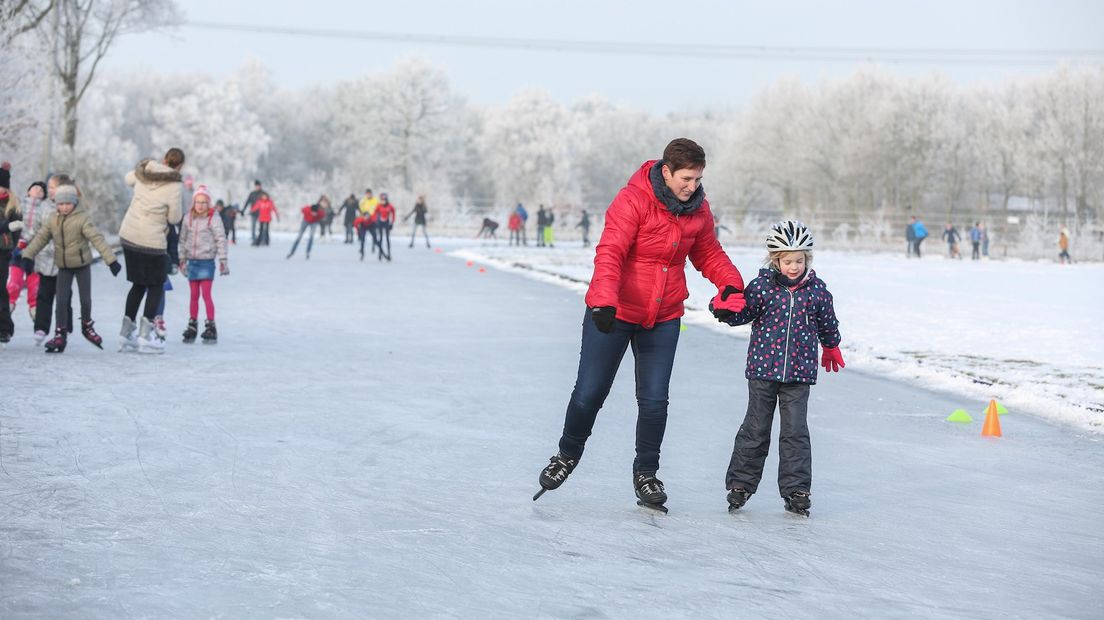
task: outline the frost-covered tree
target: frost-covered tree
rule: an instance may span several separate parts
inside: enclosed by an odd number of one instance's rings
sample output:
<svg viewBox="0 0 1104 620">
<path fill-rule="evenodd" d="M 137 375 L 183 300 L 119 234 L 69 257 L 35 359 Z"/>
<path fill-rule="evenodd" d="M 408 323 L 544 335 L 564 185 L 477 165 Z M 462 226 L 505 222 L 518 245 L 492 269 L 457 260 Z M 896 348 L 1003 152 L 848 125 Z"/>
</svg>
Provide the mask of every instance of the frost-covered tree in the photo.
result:
<svg viewBox="0 0 1104 620">
<path fill-rule="evenodd" d="M 574 162 L 581 198 L 584 204 L 598 210 L 604 210 L 629 178 L 644 161 L 659 157 L 667 141 L 664 130 L 659 122 L 647 113 L 611 103 L 599 97 L 590 97 L 574 104 L 570 111 L 576 139 L 573 149 L 576 154 Z"/>
<path fill-rule="evenodd" d="M 75 146 L 78 133 L 78 105 L 95 78 L 97 68 L 112 46 L 117 37 L 125 33 L 145 31 L 176 24 L 180 21 L 180 15 L 173 0 L 56 0 L 50 18 L 42 21 L 42 27 L 49 23 L 50 32 L 55 39 L 54 71 L 61 84 L 64 107 L 64 144 L 71 149 Z"/>
<path fill-rule="evenodd" d="M 578 180 L 575 175 L 575 148 L 578 138 L 570 121 L 570 115 L 565 107 L 551 99 L 547 92 L 530 89 L 517 95 L 501 108 L 485 112 L 485 125 L 481 143 L 486 170 L 494 180 L 496 205 L 509 206 L 518 201 L 534 204 L 579 204 L 580 197 Z"/>
<path fill-rule="evenodd" d="M 241 95 L 234 84 L 224 85 L 210 83 L 201 85 L 188 94 L 162 102 L 152 110 L 156 122 L 152 135 L 154 143 L 160 145 L 159 152 L 173 146 L 181 147 L 187 155 L 187 166 L 195 171 L 196 178 L 216 191 L 222 192 L 235 189 L 247 178 L 255 174 L 260 157 L 266 152 L 271 140 L 255 114 L 245 108 Z"/>
<path fill-rule="evenodd" d="M 18 174 L 26 174 L 33 169 L 37 172 L 40 166 L 33 164 L 41 152 L 41 146 L 50 112 L 49 104 L 50 94 L 47 70 L 42 60 L 47 53 L 42 40 L 31 33 L 19 35 L 28 24 L 22 20 L 13 18 L 10 12 L 14 10 L 3 4 L 4 20 L 0 21 L 0 67 L 3 67 L 4 85 L 0 89 L 0 150 L 6 159 L 12 159 Z"/>
</svg>

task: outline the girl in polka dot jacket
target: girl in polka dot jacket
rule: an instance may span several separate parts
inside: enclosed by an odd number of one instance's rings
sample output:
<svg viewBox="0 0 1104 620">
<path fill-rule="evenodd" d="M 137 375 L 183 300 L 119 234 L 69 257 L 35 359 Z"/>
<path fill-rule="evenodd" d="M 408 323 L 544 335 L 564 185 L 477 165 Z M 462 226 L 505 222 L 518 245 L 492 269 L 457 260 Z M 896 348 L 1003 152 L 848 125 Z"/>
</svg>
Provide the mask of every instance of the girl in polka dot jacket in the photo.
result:
<svg viewBox="0 0 1104 620">
<path fill-rule="evenodd" d="M 738 313 L 710 307 L 718 319 L 731 325 L 753 324 L 745 373 L 749 389 L 748 409 L 736 438 L 726 478 L 730 511 L 740 508 L 757 489 L 769 448 L 774 412 L 777 406 L 780 419 L 778 485 L 787 510 L 806 516 L 811 505 L 811 446 L 807 422 L 807 408 L 810 386 L 816 383 L 818 340 L 823 349 L 821 363 L 827 372 L 839 371 L 845 365 L 838 347 L 841 340 L 831 294 L 824 283 L 811 269 L 813 239 L 807 228 L 799 222 L 790 220 L 774 224 L 767 236 L 768 264 L 744 291 L 747 307 Z"/>
</svg>

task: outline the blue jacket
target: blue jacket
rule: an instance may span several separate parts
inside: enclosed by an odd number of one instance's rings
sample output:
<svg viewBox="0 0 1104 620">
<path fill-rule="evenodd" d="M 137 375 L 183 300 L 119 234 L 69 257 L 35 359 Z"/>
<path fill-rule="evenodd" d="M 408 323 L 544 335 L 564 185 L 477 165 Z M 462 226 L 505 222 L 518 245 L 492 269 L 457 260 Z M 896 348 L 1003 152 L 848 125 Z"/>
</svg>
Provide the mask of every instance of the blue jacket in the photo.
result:
<svg viewBox="0 0 1104 620">
<path fill-rule="evenodd" d="M 921 221 L 917 220 L 913 225 L 916 239 L 923 239 L 928 236 L 928 232 L 926 228 Z"/>
<path fill-rule="evenodd" d="M 818 364 L 818 342 L 829 348 L 838 346 L 841 338 L 834 310 L 833 299 L 824 282 L 810 270 L 808 276 L 793 290 L 777 281 L 778 272 L 768 269 L 761 269 L 758 276 L 749 284 L 744 292 L 747 304 L 744 310 L 729 319 L 731 325 L 753 324 L 745 375 L 748 379 L 758 379 L 789 383 L 816 384 Z"/>
</svg>

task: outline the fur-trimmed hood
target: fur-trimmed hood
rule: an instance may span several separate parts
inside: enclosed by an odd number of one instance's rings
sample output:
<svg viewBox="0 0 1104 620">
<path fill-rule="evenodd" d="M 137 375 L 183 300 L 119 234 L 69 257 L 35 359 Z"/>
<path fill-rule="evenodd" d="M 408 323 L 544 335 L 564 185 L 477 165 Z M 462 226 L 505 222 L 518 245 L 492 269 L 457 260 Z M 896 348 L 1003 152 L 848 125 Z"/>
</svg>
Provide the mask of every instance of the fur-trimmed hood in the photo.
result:
<svg viewBox="0 0 1104 620">
<path fill-rule="evenodd" d="M 180 172 L 173 169 L 162 163 L 152 159 L 143 159 L 136 166 L 134 172 L 135 176 L 139 182 L 149 185 L 177 182 L 182 182 L 182 177 Z"/>
</svg>

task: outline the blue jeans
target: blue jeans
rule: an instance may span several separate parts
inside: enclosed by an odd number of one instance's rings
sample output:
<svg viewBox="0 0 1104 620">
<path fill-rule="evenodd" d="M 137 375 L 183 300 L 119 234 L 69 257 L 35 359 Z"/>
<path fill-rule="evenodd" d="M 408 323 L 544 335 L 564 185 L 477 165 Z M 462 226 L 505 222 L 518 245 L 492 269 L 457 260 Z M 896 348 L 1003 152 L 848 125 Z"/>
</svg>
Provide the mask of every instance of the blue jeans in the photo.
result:
<svg viewBox="0 0 1104 620">
<path fill-rule="evenodd" d="M 308 240 L 306 250 L 306 254 L 308 258 L 312 248 L 315 229 L 317 223 L 309 223 L 305 221 L 302 221 L 298 235 L 289 252 L 288 256 L 289 258 L 295 253 L 300 242 L 305 232 L 309 230 Z"/>
<path fill-rule="evenodd" d="M 636 391 L 638 410 L 636 430 L 636 455 L 632 473 L 654 473 L 658 470 L 661 445 L 665 431 L 669 398 L 669 386 L 680 329 L 680 318 L 658 323 L 651 329 L 616 319 L 612 333 L 601 333 L 591 319 L 589 308 L 583 318 L 581 351 L 577 380 L 567 408 L 563 433 L 558 448 L 564 455 L 576 458 L 582 457 L 586 440 L 591 434 L 597 414 L 609 393 L 626 349 L 631 345 L 635 361 Z"/>
</svg>

